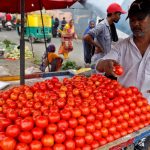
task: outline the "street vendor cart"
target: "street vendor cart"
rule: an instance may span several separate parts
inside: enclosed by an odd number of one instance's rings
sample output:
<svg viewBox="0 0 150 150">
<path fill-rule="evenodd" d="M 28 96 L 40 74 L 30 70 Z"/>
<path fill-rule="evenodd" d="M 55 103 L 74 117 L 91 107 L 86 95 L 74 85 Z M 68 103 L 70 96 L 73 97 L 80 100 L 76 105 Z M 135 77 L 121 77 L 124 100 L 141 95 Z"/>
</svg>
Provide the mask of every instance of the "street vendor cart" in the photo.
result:
<svg viewBox="0 0 150 150">
<path fill-rule="evenodd" d="M 26 19 L 25 34 L 25 38 L 28 38 L 30 42 L 34 43 L 35 41 L 44 39 L 45 40 L 48 42 L 52 41 L 51 40 L 52 26 L 51 21 L 51 17 L 49 15 L 45 14 L 42 15 L 38 14 L 28 14 Z"/>
</svg>

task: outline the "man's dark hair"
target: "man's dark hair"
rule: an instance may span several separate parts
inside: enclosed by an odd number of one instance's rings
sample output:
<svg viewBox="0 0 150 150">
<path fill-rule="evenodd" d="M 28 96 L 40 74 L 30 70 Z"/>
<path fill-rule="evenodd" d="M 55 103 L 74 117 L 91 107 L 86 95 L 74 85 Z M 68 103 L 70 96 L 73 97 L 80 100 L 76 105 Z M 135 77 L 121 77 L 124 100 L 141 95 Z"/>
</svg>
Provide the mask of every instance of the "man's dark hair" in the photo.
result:
<svg viewBox="0 0 150 150">
<path fill-rule="evenodd" d="M 135 16 L 140 19 L 144 19 L 147 15 L 150 15 L 150 0 L 135 0 L 131 5 L 128 11 L 128 17 L 126 18 L 130 18 L 134 16 Z"/>
</svg>

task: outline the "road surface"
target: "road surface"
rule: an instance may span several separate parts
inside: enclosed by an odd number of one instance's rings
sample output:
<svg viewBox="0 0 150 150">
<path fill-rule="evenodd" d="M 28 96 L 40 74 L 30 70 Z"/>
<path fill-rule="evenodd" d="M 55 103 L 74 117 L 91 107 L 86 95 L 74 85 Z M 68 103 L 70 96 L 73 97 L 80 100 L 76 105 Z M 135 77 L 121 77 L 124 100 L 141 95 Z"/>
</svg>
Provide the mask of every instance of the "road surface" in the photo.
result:
<svg viewBox="0 0 150 150">
<path fill-rule="evenodd" d="M 80 66 L 84 66 L 83 52 L 83 48 L 82 41 L 80 40 L 74 40 L 74 49 L 70 54 L 70 58 L 68 59 L 74 61 Z M 6 31 L 2 30 L 4 31 L 0 32 L 0 41 L 2 41 L 6 39 L 16 43 L 19 45 L 20 41 L 20 37 L 18 36 L 17 32 L 13 30 L 14 31 Z M 44 41 L 40 41 L 42 42 L 37 42 L 33 44 L 33 51 L 36 58 L 40 59 L 42 55 L 45 50 L 45 46 Z M 18 73 L 18 71 L 20 66 L 19 61 L 16 61 L 14 65 L 10 63 L 7 62 L 9 61 L 0 60 L 0 65 L 3 65 L 9 69 L 10 68 L 14 70 L 18 70 L 16 72 L 17 75 Z M 52 38 L 51 44 L 52 42 L 56 47 L 57 51 L 57 53 L 60 45 L 60 38 Z M 25 40 L 25 45 L 29 46 L 31 50 L 31 44 L 27 41 L 29 40 Z M 26 68 L 29 67 L 31 67 L 32 63 L 31 65 L 26 59 Z M 13 65 L 13 67 L 9 67 L 12 65 Z M 10 71 L 13 72 L 15 71 Z M 14 63 L 13 61 L 12 63 Z"/>
</svg>

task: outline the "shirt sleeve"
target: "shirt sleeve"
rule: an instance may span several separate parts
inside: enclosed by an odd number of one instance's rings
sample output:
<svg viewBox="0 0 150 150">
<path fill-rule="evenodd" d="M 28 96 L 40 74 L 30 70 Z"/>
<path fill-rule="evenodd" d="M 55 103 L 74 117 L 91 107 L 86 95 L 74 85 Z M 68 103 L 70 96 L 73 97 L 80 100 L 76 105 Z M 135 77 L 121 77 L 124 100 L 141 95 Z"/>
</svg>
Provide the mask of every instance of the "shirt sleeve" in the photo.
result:
<svg viewBox="0 0 150 150">
<path fill-rule="evenodd" d="M 97 65 L 100 61 L 110 59 L 115 60 L 119 62 L 119 58 L 121 49 L 120 48 L 120 44 L 119 43 L 117 44 L 113 47 L 112 47 L 110 52 L 102 58 L 100 59 L 96 62 L 96 67 Z M 98 72 L 100 71 L 96 70 L 97 73 L 100 73 Z"/>
<path fill-rule="evenodd" d="M 102 60 L 111 59 L 118 61 L 119 59 L 119 53 L 117 47 L 113 47 L 109 53 L 102 58 Z"/>
<path fill-rule="evenodd" d="M 102 33 L 104 26 L 104 24 L 99 24 L 94 28 L 90 29 L 87 34 L 92 35 L 90 36 L 95 37 L 100 36 L 101 32 Z"/>
</svg>

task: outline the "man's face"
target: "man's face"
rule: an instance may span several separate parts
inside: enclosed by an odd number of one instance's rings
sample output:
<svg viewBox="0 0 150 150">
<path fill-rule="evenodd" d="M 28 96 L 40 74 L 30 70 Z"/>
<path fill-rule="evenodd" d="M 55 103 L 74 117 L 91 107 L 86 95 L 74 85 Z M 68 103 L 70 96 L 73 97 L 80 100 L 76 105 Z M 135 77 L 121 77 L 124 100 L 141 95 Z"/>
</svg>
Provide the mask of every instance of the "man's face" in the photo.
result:
<svg viewBox="0 0 150 150">
<path fill-rule="evenodd" d="M 117 12 L 112 14 L 113 16 L 113 20 L 116 24 L 120 19 L 121 13 L 120 12 Z"/>
<path fill-rule="evenodd" d="M 90 22 L 90 28 L 94 28 L 95 26 L 95 22 Z"/>
<path fill-rule="evenodd" d="M 144 18 L 139 18 L 135 16 L 134 17 L 130 17 L 129 20 L 130 26 L 134 36 L 137 37 L 146 36 L 144 35 L 150 33 L 150 16 L 148 15 Z"/>
</svg>

